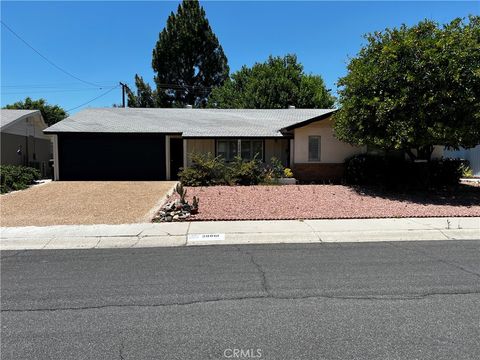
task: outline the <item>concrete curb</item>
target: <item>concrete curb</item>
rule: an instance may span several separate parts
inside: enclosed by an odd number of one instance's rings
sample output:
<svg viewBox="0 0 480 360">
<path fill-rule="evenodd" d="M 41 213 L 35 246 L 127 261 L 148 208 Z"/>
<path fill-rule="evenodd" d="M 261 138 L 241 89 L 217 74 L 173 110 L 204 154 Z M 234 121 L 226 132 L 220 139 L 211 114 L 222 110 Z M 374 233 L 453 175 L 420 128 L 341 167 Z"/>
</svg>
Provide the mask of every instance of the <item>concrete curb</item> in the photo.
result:
<svg viewBox="0 0 480 360">
<path fill-rule="evenodd" d="M 458 240 L 480 240 L 480 218 L 420 218 L 384 219 L 309 220 L 209 222 L 155 223 L 113 225 L 83 225 L 36 227 L 1 228 L 0 250 L 93 249 L 116 248 L 137 248 L 183 246 L 242 244 L 309 243 L 379 242 L 384 241 Z"/>
</svg>

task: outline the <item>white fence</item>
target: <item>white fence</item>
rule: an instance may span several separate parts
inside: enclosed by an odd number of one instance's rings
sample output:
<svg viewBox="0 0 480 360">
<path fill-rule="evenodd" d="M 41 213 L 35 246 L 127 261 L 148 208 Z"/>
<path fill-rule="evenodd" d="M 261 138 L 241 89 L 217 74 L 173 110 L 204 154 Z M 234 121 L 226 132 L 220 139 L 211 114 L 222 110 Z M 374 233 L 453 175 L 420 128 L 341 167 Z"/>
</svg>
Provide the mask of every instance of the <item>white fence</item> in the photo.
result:
<svg viewBox="0 0 480 360">
<path fill-rule="evenodd" d="M 458 158 L 468 160 L 473 171 L 474 176 L 480 176 L 480 145 L 478 145 L 474 148 L 468 149 L 461 149 L 457 151 L 445 150 L 444 153 L 444 157 L 449 158 Z"/>
</svg>

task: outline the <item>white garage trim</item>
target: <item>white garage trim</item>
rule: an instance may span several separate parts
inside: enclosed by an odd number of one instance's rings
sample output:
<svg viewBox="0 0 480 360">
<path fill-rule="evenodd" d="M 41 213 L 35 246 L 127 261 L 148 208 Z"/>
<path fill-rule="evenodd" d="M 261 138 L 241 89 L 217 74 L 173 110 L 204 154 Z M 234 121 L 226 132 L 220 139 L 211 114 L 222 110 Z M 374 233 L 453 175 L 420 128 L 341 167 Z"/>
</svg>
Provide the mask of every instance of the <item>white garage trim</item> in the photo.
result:
<svg viewBox="0 0 480 360">
<path fill-rule="evenodd" d="M 54 160 L 53 158 L 54 166 L 54 180 L 57 181 L 59 180 L 59 161 L 58 142 L 58 137 L 57 135 L 53 135 L 53 154 Z"/>
</svg>

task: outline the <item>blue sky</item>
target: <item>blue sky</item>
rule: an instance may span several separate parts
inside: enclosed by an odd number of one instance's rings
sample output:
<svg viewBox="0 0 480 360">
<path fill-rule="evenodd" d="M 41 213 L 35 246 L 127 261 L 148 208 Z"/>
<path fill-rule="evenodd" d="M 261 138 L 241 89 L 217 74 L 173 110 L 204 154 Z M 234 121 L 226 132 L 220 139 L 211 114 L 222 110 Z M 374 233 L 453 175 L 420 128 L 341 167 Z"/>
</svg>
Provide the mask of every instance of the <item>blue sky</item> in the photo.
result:
<svg viewBox="0 0 480 360">
<path fill-rule="evenodd" d="M 30 96 L 34 98 L 44 97 L 49 103 L 62 105 L 68 111 L 104 93 L 121 81 L 132 84 L 136 72 L 152 83 L 151 52 L 169 14 L 177 8 L 179 2 L 126 2 L 94 2 L 90 1 L 72 2 L 11 2 L 1 1 L 1 19 L 12 29 L 50 60 L 83 80 L 104 86 L 101 90 L 76 80 L 54 68 L 3 27 L 1 31 L 1 106 Z M 337 79 L 345 74 L 348 58 L 356 54 L 363 42 L 362 34 L 406 23 L 412 25 L 425 18 L 444 23 L 454 18 L 480 13 L 480 2 L 359 2 L 235 2 L 208 1 L 202 2 L 213 30 L 217 35 L 228 58 L 231 72 L 242 66 L 264 61 L 270 54 L 277 55 L 296 53 L 308 73 L 321 74 L 329 88 L 335 92 Z M 87 106 L 98 107 L 121 103 L 120 89 L 116 89 L 108 94 L 84 106 L 71 111 L 73 113 Z"/>
</svg>

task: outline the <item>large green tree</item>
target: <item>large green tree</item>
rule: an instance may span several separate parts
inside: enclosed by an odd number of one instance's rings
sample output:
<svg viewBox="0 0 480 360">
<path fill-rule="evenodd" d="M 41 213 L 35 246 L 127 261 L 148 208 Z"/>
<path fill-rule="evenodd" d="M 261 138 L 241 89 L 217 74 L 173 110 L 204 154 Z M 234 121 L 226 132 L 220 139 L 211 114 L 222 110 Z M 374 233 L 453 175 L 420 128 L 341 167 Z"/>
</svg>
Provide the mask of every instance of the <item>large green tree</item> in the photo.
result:
<svg viewBox="0 0 480 360">
<path fill-rule="evenodd" d="M 303 67 L 297 60 L 296 55 L 287 55 L 283 57 L 276 57 L 270 56 L 266 62 L 254 64 L 251 68 L 244 66 L 236 72 L 221 86 L 213 90 L 208 101 L 208 106 L 214 108 L 285 108 L 291 105 L 301 108 L 329 108 L 333 107 L 335 100 L 326 88 L 322 78 L 317 75 L 305 74 Z"/>
<path fill-rule="evenodd" d="M 133 106 L 146 104 L 161 107 L 182 107 L 186 105 L 192 105 L 198 107 L 204 106 L 212 88 L 221 85 L 228 77 L 229 69 L 226 56 L 216 36 L 210 26 L 204 10 L 197 0 L 184 0 L 178 7 L 177 13 L 172 13 L 168 18 L 166 26 L 161 32 L 153 52 L 152 67 L 156 74 L 154 79 L 156 86 L 156 91 L 152 91 L 142 78 L 136 76 L 137 95 L 129 91 L 129 106 Z"/>
<path fill-rule="evenodd" d="M 135 77 L 135 85 L 137 89 L 136 94 L 128 88 L 127 90 L 128 102 L 128 106 L 130 107 L 149 108 L 156 107 L 157 103 L 157 96 L 156 91 L 152 91 L 152 89 L 150 85 L 144 82 L 143 78 L 137 74 Z"/>
<path fill-rule="evenodd" d="M 347 75 L 338 81 L 341 109 L 336 115 L 334 128 L 338 138 L 354 145 L 372 145 L 387 150 L 403 150 L 413 159 L 430 159 L 434 145 L 443 145 L 455 148 L 461 147 L 473 147 L 480 142 L 480 17 L 473 16 L 468 19 L 456 19 L 443 26 L 427 19 L 412 27 L 403 26 L 367 35 L 367 43 L 349 63 Z"/>
<path fill-rule="evenodd" d="M 57 105 L 49 105 L 45 99 L 32 100 L 29 96 L 23 101 L 19 101 L 5 106 L 4 109 L 19 109 L 36 110 L 40 110 L 43 118 L 47 125 L 50 126 L 64 119 L 68 116 L 67 112 L 64 109 Z"/>
</svg>

